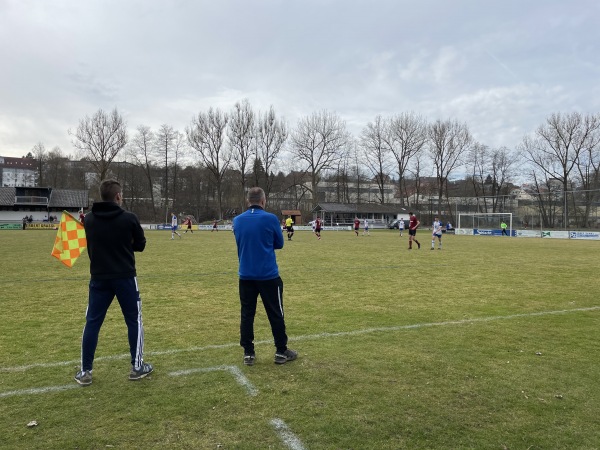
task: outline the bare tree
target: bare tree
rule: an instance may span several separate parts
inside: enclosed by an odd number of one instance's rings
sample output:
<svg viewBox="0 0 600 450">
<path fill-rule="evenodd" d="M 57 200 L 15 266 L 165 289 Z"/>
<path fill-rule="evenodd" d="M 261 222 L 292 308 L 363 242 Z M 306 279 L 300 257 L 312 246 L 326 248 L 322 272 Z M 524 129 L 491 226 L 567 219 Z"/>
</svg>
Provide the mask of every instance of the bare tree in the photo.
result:
<svg viewBox="0 0 600 450">
<path fill-rule="evenodd" d="M 593 134 L 586 149 L 581 153 L 577 167 L 578 176 L 577 180 L 582 189 L 581 196 L 583 203 L 583 210 L 579 221 L 578 226 L 585 227 L 591 226 L 590 221 L 592 206 L 597 202 L 600 197 L 600 133 L 596 131 Z"/>
<path fill-rule="evenodd" d="M 564 198 L 564 212 L 565 226 L 568 226 L 568 203 L 566 197 L 569 187 L 571 173 L 576 167 L 583 152 L 590 147 L 597 145 L 597 134 L 600 127 L 600 115 L 585 115 L 575 112 L 564 115 L 556 112 L 546 119 L 546 123 L 538 127 L 533 137 L 525 137 L 522 146 L 525 157 L 532 165 L 546 174 L 548 178 L 554 178 L 562 184 Z"/>
<path fill-rule="evenodd" d="M 110 165 L 114 159 L 127 143 L 128 137 L 125 121 L 115 108 L 109 115 L 100 108 L 91 118 L 87 116 L 81 120 L 75 133 L 69 132 L 74 138 L 72 142 L 75 148 L 89 161 L 96 171 L 101 181 L 106 179 Z"/>
<path fill-rule="evenodd" d="M 510 152 L 508 148 L 502 147 L 495 149 L 491 149 L 486 146 L 479 143 L 474 143 L 469 151 L 469 164 L 471 167 L 471 181 L 479 206 L 483 212 L 496 212 L 505 204 L 506 198 L 509 194 L 508 189 L 512 181 L 515 174 L 515 168 L 519 162 L 519 158 Z"/>
<path fill-rule="evenodd" d="M 67 172 L 68 170 L 67 163 L 68 165 L 68 158 L 63 154 L 61 149 L 57 145 L 51 150 L 49 151 L 45 159 L 44 172 L 46 181 L 48 185 L 54 188 L 69 188 Z"/>
<path fill-rule="evenodd" d="M 427 123 L 422 117 L 412 113 L 402 113 L 391 118 L 388 123 L 389 131 L 385 136 L 387 145 L 394 156 L 397 163 L 398 183 L 401 205 L 405 205 L 405 200 L 408 196 L 406 181 L 406 176 L 411 159 L 422 151 L 427 140 Z"/>
<path fill-rule="evenodd" d="M 44 180 L 43 176 L 44 168 L 44 164 L 47 159 L 47 155 L 45 147 L 42 142 L 38 142 L 38 143 L 34 145 L 31 151 L 33 155 L 37 162 L 37 172 L 38 177 L 37 184 L 39 186 L 43 186 L 43 182 Z"/>
<path fill-rule="evenodd" d="M 487 203 L 491 188 L 490 183 L 486 182 L 489 175 L 488 168 L 488 162 L 489 148 L 482 144 L 476 142 L 471 148 L 469 152 L 469 157 L 471 172 L 471 181 L 475 194 L 477 200 L 478 210 L 483 210 L 483 212 L 488 212 L 488 208 Z"/>
<path fill-rule="evenodd" d="M 156 161 L 155 139 L 154 135 L 149 126 L 140 125 L 137 129 L 137 133 L 132 140 L 131 150 L 132 156 L 137 165 L 142 168 L 147 181 L 148 190 L 150 194 L 152 209 L 152 215 L 153 221 L 156 221 L 156 208 L 154 196 L 154 182 L 153 173 L 156 166 L 155 159 Z"/>
<path fill-rule="evenodd" d="M 175 137 L 172 143 L 172 166 L 173 164 L 172 173 L 172 189 L 174 201 L 175 202 L 176 200 L 179 205 L 179 197 L 181 192 L 179 180 L 179 175 L 180 161 L 185 152 L 187 148 L 187 143 L 185 135 L 179 131 L 175 131 Z"/>
<path fill-rule="evenodd" d="M 312 202 L 313 209 L 318 202 L 317 188 L 322 172 L 335 168 L 338 160 L 342 157 L 344 149 L 349 141 L 349 134 L 346 130 L 345 122 L 336 114 L 326 111 L 321 111 L 300 119 L 291 137 L 293 154 L 297 159 L 305 164 L 304 172 L 310 175 Z"/>
<path fill-rule="evenodd" d="M 344 157 L 338 161 L 334 176 L 335 188 L 335 201 L 341 203 L 350 203 L 350 161 L 351 153 L 346 151 Z"/>
<path fill-rule="evenodd" d="M 169 207 L 175 203 L 174 193 L 171 193 L 169 189 L 169 167 L 171 164 L 173 156 L 173 148 L 177 135 L 177 133 L 172 126 L 166 124 L 162 124 L 157 133 L 155 142 L 157 154 L 161 163 L 164 176 L 162 180 L 162 196 L 164 200 L 163 207 L 165 211 L 165 221 L 168 221 Z"/>
<path fill-rule="evenodd" d="M 222 218 L 222 194 L 224 177 L 231 161 L 231 153 L 224 147 L 225 135 L 225 130 L 228 120 L 228 115 L 217 109 L 210 108 L 207 113 L 200 112 L 197 117 L 194 117 L 191 124 L 186 130 L 187 139 L 190 146 L 198 152 L 202 162 L 209 171 L 215 183 L 217 194 L 217 199 L 219 218 Z"/>
<path fill-rule="evenodd" d="M 448 120 L 444 121 L 438 120 L 428 127 L 428 148 L 430 156 L 434 166 L 437 183 L 438 209 L 437 214 L 441 215 L 442 200 L 445 192 L 447 198 L 447 186 L 449 177 L 454 170 L 462 164 L 462 156 L 469 148 L 473 140 L 466 124 L 455 121 Z"/>
<path fill-rule="evenodd" d="M 423 167 L 424 167 L 423 159 L 425 159 L 425 155 L 421 152 L 417 152 L 412 159 L 407 171 L 411 173 L 415 183 L 410 188 L 408 182 L 406 183 L 408 199 L 413 198 L 412 202 L 409 201 L 409 205 L 415 210 L 421 209 L 420 199 L 423 191 L 422 180 Z"/>
<path fill-rule="evenodd" d="M 287 125 L 284 120 L 277 118 L 273 106 L 271 106 L 268 112 L 264 113 L 258 120 L 256 133 L 256 160 L 261 160 L 266 179 L 263 186 L 259 179 L 255 179 L 256 185 L 264 188 L 267 199 L 273 186 L 275 163 L 286 142 L 288 135 Z"/>
<path fill-rule="evenodd" d="M 501 147 L 492 150 L 489 169 L 490 169 L 492 198 L 492 212 L 497 212 L 501 209 L 503 209 L 509 193 L 510 186 L 516 174 L 516 170 L 521 160 L 519 156 L 505 147 Z"/>
<path fill-rule="evenodd" d="M 360 144 L 363 150 L 364 162 L 376 183 L 379 191 L 379 203 L 385 204 L 385 185 L 389 178 L 390 163 L 389 158 L 390 150 L 386 143 L 392 140 L 387 136 L 389 133 L 389 129 L 380 115 L 378 115 L 373 122 L 369 122 L 362 131 L 360 139 Z"/>
<path fill-rule="evenodd" d="M 229 125 L 227 133 L 228 138 L 232 151 L 232 159 L 235 163 L 240 173 L 240 188 L 241 210 L 245 209 L 245 197 L 247 181 L 247 169 L 250 163 L 255 145 L 256 136 L 255 121 L 255 114 L 248 100 L 245 99 L 241 102 L 236 102 L 232 111 L 229 115 Z"/>
</svg>

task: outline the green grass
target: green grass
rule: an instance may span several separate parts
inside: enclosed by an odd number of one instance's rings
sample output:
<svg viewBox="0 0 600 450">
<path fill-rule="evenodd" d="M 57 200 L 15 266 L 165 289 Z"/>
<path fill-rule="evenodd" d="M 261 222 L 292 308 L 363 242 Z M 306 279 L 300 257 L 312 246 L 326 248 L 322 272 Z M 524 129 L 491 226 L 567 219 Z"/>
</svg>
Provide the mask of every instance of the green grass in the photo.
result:
<svg viewBox="0 0 600 450">
<path fill-rule="evenodd" d="M 265 311 L 259 308 L 256 319 L 257 363 L 252 367 L 243 367 L 239 336 L 239 301 L 237 291 L 237 257 L 232 232 L 196 232 L 171 242 L 169 232 L 147 232 L 147 250 L 137 256 L 138 276 L 143 302 L 147 361 L 155 364 L 155 373 L 141 382 L 128 382 L 129 361 L 125 326 L 116 299 L 101 330 L 92 386 L 79 388 L 72 379 L 77 367 L 86 305 L 89 263 L 86 253 L 71 270 L 50 257 L 54 231 L 1 231 L 0 248 L 3 263 L 0 278 L 0 448 L 62 449 L 139 448 L 224 449 L 287 448 L 270 421 L 281 418 L 306 449 L 425 449 L 430 448 L 517 449 L 600 448 L 599 328 L 600 310 L 598 296 L 600 281 L 597 272 L 600 242 L 460 236 L 444 236 L 444 251 L 430 251 L 429 233 L 420 231 L 421 250 L 407 251 L 407 238 L 387 229 L 356 238 L 352 232 L 324 232 L 320 242 L 309 232 L 299 232 L 278 253 L 290 347 L 299 350 L 300 359 L 280 367 L 272 363 L 274 349 Z M 252 397 L 226 369 L 173 376 L 174 371 L 236 365 L 259 393 Z M 46 388 L 67 386 L 74 389 L 51 391 Z M 34 419 L 37 427 L 26 427 Z"/>
</svg>

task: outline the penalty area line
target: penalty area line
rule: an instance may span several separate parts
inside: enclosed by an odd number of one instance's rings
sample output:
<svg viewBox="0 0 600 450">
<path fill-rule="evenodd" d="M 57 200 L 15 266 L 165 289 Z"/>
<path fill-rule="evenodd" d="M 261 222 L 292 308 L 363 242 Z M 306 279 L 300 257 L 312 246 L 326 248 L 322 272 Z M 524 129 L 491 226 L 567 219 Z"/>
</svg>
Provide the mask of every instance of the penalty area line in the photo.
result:
<svg viewBox="0 0 600 450">
<path fill-rule="evenodd" d="M 292 432 L 284 421 L 277 418 L 273 418 L 270 422 L 279 436 L 282 441 L 289 449 L 294 450 L 304 450 L 304 446 L 298 437 Z"/>
<path fill-rule="evenodd" d="M 433 322 L 383 327 L 365 328 L 367 329 L 336 332 L 326 332 L 309 335 L 294 336 L 290 337 L 289 342 L 317 340 L 324 338 L 354 336 L 372 333 L 408 330 L 440 326 L 462 325 L 474 323 L 483 323 L 495 321 L 565 314 L 581 312 L 587 312 L 600 310 L 600 306 L 587 307 L 514 314 L 502 316 L 492 316 L 476 318 L 471 318 L 451 321 Z M 227 343 L 225 344 L 216 344 L 178 349 L 152 351 L 146 352 L 145 356 L 175 355 L 181 353 L 191 353 L 217 349 L 222 349 L 238 347 L 240 343 Z M 79 367 L 80 360 L 71 360 L 47 363 L 39 363 L 27 365 L 10 367 L 0 367 L 0 373 L 7 372 L 22 372 L 37 368 L 48 368 L 72 365 Z M 95 362 L 117 360 L 130 358 L 130 353 L 124 354 L 99 357 L 95 358 Z M 255 345 L 272 344 L 272 340 L 255 341 Z"/>
<path fill-rule="evenodd" d="M 255 396 L 258 394 L 258 390 L 248 379 L 240 369 L 236 366 L 224 365 L 220 366 L 205 368 L 198 368 L 169 372 L 168 375 L 173 377 L 178 376 L 185 376 L 198 373 L 206 373 L 218 371 L 224 371 L 231 374 L 239 385 L 243 387 L 250 396 Z"/>
</svg>

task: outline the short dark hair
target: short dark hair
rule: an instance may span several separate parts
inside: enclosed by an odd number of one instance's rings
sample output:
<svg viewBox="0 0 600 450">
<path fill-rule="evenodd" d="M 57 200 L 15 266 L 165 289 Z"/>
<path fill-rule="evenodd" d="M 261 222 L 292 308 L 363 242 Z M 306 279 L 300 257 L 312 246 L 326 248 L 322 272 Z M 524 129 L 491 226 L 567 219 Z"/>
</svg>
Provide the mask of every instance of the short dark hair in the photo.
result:
<svg viewBox="0 0 600 450">
<path fill-rule="evenodd" d="M 103 201 L 115 201 L 117 194 L 122 192 L 122 188 L 120 183 L 114 179 L 106 179 L 101 182 L 100 187 L 100 196 Z"/>
<path fill-rule="evenodd" d="M 253 187 L 249 189 L 247 198 L 249 205 L 257 205 L 259 204 L 261 200 L 266 199 L 265 193 L 263 189 L 259 187 Z"/>
</svg>

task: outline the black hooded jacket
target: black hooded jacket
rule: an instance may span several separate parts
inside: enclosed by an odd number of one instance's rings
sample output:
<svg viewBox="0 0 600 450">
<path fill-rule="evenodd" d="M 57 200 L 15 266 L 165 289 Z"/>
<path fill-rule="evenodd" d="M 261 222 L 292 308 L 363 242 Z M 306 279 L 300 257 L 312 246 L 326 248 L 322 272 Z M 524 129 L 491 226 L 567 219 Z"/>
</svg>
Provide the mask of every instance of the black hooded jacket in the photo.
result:
<svg viewBox="0 0 600 450">
<path fill-rule="evenodd" d="M 99 280 L 127 278 L 136 276 L 134 251 L 144 251 L 146 241 L 143 230 L 136 215 L 122 209 L 116 202 L 95 202 L 90 213 L 85 216 L 84 227 L 86 232 L 87 246 L 90 262 L 90 268 L 91 278 Z"/>
</svg>

